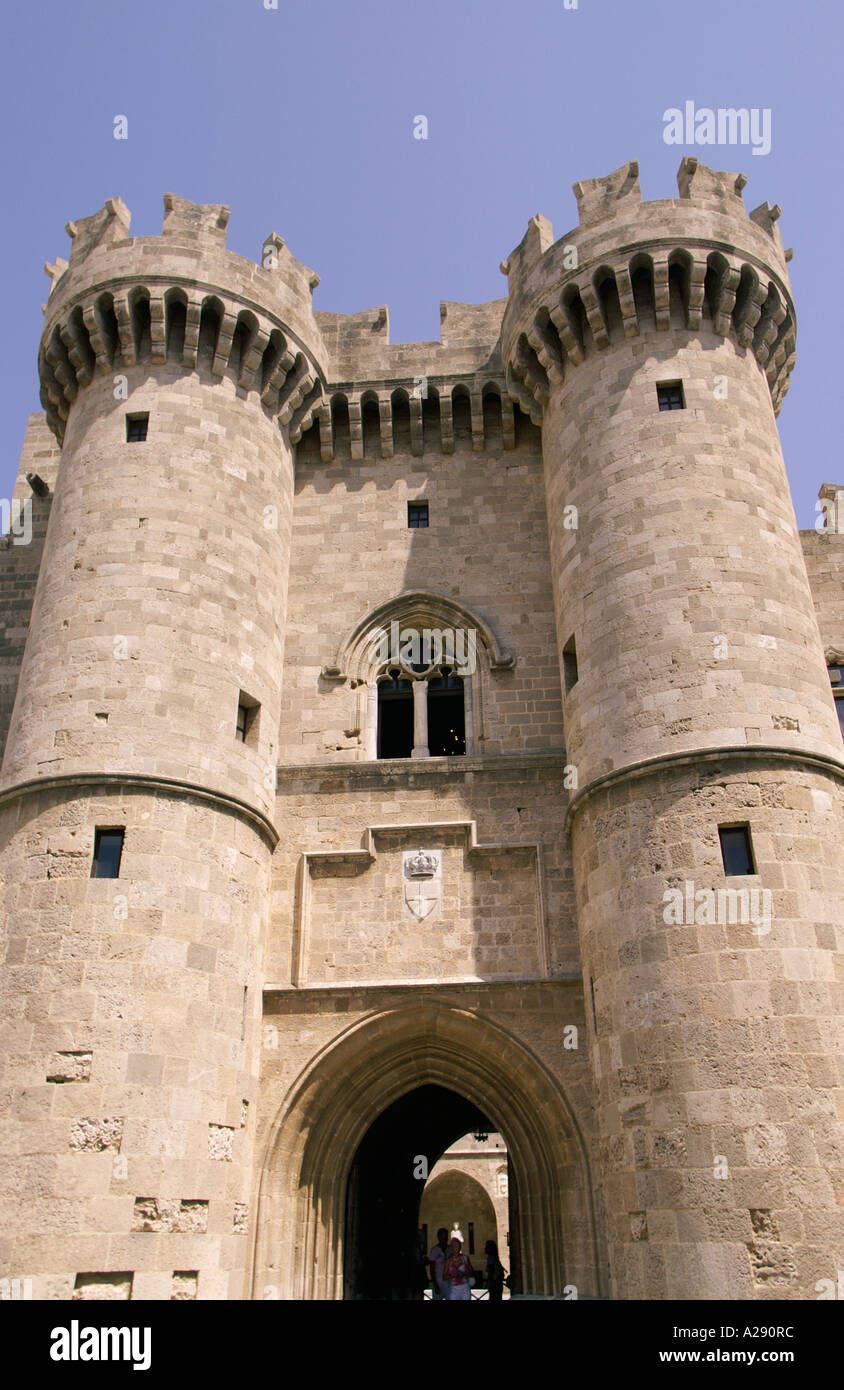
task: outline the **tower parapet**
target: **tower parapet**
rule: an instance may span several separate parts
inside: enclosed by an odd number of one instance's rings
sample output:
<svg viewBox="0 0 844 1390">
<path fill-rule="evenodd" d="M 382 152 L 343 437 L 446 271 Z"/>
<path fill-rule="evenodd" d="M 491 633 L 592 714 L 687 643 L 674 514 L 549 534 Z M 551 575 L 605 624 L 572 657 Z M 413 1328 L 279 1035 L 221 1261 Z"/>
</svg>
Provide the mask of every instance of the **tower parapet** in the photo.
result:
<svg viewBox="0 0 844 1390">
<path fill-rule="evenodd" d="M 43 404 L 69 465 L 60 470 L 52 531 L 4 760 L 3 782 L 8 785 L 26 775 L 145 772 L 242 796 L 264 815 L 272 808 L 292 495 L 292 450 L 323 401 L 327 354 L 310 304 L 318 276 L 294 259 L 277 233 L 265 239 L 261 266 L 226 250 L 227 207 L 195 204 L 167 193 L 162 236 L 130 238 L 130 213 L 118 198 L 92 216 L 69 224 L 70 262 L 54 266 L 39 358 Z M 213 600 L 214 622 L 198 610 L 179 671 L 160 659 L 183 622 L 183 596 L 210 574 L 226 572 L 235 536 L 237 578 Z M 239 690 L 264 711 L 244 749 L 230 746 Z M 139 447 L 130 443 L 124 418 L 148 416 L 148 438 Z M 140 573 L 148 611 L 128 598 L 127 584 Z M 126 662 L 114 660 L 114 643 L 124 640 Z M 146 639 L 158 621 L 163 642 Z"/>
<path fill-rule="evenodd" d="M 837 755 L 839 738 L 824 668 L 804 660 L 808 643 L 817 648 L 815 620 L 774 421 L 794 359 L 796 320 L 776 210 L 765 204 L 746 217 L 742 197 L 744 176 L 712 171 L 687 158 L 678 172 L 679 199 L 642 203 L 636 162 L 602 178 L 575 184 L 580 226 L 554 244 L 548 220 L 534 217 L 521 244 L 504 265 L 511 289 L 502 324 L 502 353 L 510 393 L 542 428 L 561 644 L 574 636 L 580 676 L 566 703 L 568 756 L 580 769 L 581 785 L 622 766 L 670 751 L 760 742 Z M 731 614 L 722 577 L 738 546 L 757 557 L 745 613 L 735 594 Z M 683 411 L 660 412 L 657 389 L 664 382 L 683 381 Z M 682 668 L 665 680 L 655 666 L 654 645 Z M 620 650 L 622 680 L 606 681 L 605 653 Z M 716 638 L 733 632 L 728 655 L 713 659 Z M 702 587 L 689 595 L 689 565 Z M 699 657 L 699 691 L 688 690 Z M 770 559 L 771 575 L 757 562 L 760 551 Z M 724 538 L 739 527 L 729 553 Z M 786 695 L 783 668 L 794 693 Z"/>
<path fill-rule="evenodd" d="M 687 157 L 677 173 L 680 198 L 643 203 L 635 160 L 604 178 L 575 183 L 580 225 L 554 244 L 548 219 L 534 218 L 524 239 L 501 267 L 509 276 L 510 296 L 502 328 L 502 349 L 510 392 L 539 425 L 552 388 L 587 357 L 604 351 L 616 337 L 635 338 L 648 329 L 666 331 L 680 324 L 693 333 L 705 326 L 718 338 L 730 337 L 740 348 L 752 351 L 764 372 L 778 413 L 795 359 L 796 320 L 787 273 L 787 258 L 777 225 L 780 209 L 763 203 L 747 216 L 742 197 L 746 176 L 718 173 Z"/>
<path fill-rule="evenodd" d="M 177 361 L 190 370 L 205 359 L 214 378 L 231 374 L 243 390 L 256 393 L 295 443 L 312 421 L 324 393 L 326 354 L 310 302 L 319 277 L 295 259 L 275 232 L 265 240 L 260 266 L 225 249 L 229 209 L 221 205 L 198 205 L 166 193 L 162 237 L 130 238 L 130 214 L 120 199 L 110 199 L 98 213 L 66 226 L 72 241 L 69 263 L 48 268 L 52 282 L 46 310 L 39 363 L 43 403 L 52 429 L 61 441 L 72 401 L 95 375 L 118 372 L 145 362 L 155 366 Z"/>
</svg>

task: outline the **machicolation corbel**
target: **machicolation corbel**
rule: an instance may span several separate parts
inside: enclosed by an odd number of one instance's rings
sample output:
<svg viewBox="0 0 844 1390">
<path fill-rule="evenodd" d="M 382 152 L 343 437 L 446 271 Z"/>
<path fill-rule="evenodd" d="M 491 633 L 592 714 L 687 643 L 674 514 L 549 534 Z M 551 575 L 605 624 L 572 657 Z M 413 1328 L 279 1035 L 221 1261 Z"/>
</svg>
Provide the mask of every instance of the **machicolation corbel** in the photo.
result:
<svg viewBox="0 0 844 1390">
<path fill-rule="evenodd" d="M 29 485 L 33 494 L 40 498 L 49 496 L 50 492 L 49 486 L 46 483 L 37 473 L 31 472 L 25 474 L 26 481 Z"/>
</svg>

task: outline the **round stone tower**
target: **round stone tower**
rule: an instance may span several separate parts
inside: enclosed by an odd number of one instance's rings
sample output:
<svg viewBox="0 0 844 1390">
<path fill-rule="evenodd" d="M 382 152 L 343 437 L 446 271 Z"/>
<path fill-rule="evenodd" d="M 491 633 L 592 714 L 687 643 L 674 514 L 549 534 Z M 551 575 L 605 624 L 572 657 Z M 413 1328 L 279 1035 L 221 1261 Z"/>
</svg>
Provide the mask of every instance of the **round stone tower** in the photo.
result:
<svg viewBox="0 0 844 1390">
<path fill-rule="evenodd" d="M 316 278 L 270 236 L 260 267 L 225 250 L 226 208 L 194 205 L 167 194 L 162 237 L 129 238 L 129 214 L 119 199 L 69 228 L 71 260 L 53 267 L 40 359 L 43 404 L 63 451 L 0 785 L 5 913 L 11 938 L 4 990 L 11 1099 L 3 1206 L 4 1268 L 34 1280 L 34 1297 L 237 1298 L 244 1295 L 261 1007 L 260 961 L 267 916 L 293 486 L 292 448 L 322 398 L 323 350 L 310 305 Z"/>
<path fill-rule="evenodd" d="M 568 761 L 578 776 L 568 812 L 600 1137 L 602 1185 L 614 1298 L 816 1298 L 816 1284 L 844 1266 L 840 1203 L 844 1189 L 841 986 L 836 980 L 844 886 L 844 753 L 774 420 L 794 361 L 795 319 L 775 209 L 766 204 L 745 215 L 741 176 L 712 172 L 689 158 L 680 166 L 678 199 L 642 204 L 636 164 L 576 187 L 581 225 L 554 245 L 547 220 L 537 217 L 504 268 L 511 284 L 501 340 L 512 395 L 542 428 Z"/>
</svg>

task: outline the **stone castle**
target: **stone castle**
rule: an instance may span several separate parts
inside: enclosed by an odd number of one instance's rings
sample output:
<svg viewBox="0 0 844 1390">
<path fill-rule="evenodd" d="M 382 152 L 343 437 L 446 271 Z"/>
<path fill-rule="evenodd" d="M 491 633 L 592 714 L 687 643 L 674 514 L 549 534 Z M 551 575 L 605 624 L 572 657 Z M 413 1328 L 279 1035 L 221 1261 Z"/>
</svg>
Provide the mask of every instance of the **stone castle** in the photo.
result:
<svg viewBox="0 0 844 1390">
<path fill-rule="evenodd" d="M 683 160 L 676 198 L 642 203 L 636 163 L 575 186 L 580 225 L 557 242 L 540 215 L 504 264 L 508 296 L 480 306 L 443 303 L 441 342 L 391 345 L 385 307 L 348 316 L 312 310 L 316 277 L 271 234 L 256 264 L 226 250 L 227 209 L 166 196 L 162 236 L 134 238 L 121 200 L 69 226 L 70 258 L 53 264 L 39 363 L 44 411 L 29 422 L 2 564 L 0 867 L 4 895 L 0 1275 L 36 1298 L 341 1299 L 409 1296 L 402 1260 L 415 1239 L 426 1170 L 472 1129 L 502 1136 L 509 1174 L 507 1255 L 515 1296 L 593 1299 L 816 1299 L 844 1270 L 843 901 L 844 487 L 823 486 L 821 529 L 798 533 L 775 422 L 795 358 L 796 324 L 776 206 L 744 210 L 744 178 Z"/>
</svg>

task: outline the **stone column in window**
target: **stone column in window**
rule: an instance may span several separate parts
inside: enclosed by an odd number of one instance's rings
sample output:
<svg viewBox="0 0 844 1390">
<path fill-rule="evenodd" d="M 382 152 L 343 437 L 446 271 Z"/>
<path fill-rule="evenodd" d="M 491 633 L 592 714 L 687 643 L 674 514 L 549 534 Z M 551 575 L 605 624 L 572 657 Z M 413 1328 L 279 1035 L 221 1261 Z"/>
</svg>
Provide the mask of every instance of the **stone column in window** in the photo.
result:
<svg viewBox="0 0 844 1390">
<path fill-rule="evenodd" d="M 411 758 L 429 758 L 428 737 L 428 723 L 427 706 L 428 684 L 427 680 L 417 680 L 412 682 L 414 707 L 414 743 Z"/>
<path fill-rule="evenodd" d="M 472 756 L 475 751 L 473 714 L 473 694 L 474 674 L 467 674 L 463 679 L 464 709 L 465 755 Z"/>
<path fill-rule="evenodd" d="M 367 687 L 367 701 L 365 735 L 366 759 L 373 761 L 377 760 L 378 754 L 377 746 L 378 714 L 378 681 L 370 681 Z"/>
</svg>

